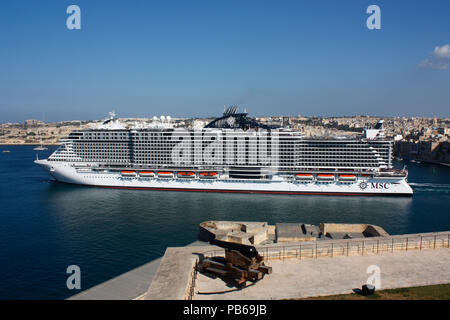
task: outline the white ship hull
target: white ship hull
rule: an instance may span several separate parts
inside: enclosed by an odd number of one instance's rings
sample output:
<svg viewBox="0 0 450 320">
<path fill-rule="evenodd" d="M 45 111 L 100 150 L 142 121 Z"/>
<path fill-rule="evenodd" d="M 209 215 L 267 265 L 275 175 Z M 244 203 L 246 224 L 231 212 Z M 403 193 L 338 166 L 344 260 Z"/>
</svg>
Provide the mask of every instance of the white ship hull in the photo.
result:
<svg viewBox="0 0 450 320">
<path fill-rule="evenodd" d="M 66 183 L 112 188 L 162 190 L 243 193 L 290 194 L 344 195 L 372 195 L 386 196 L 390 195 L 409 196 L 413 195 L 413 190 L 408 184 L 405 177 L 359 177 L 353 181 L 341 181 L 337 179 L 333 181 L 301 181 L 294 179 L 287 179 L 281 176 L 274 175 L 272 179 L 268 180 L 233 179 L 220 177 L 216 179 L 182 178 L 176 176 L 169 178 L 161 177 L 123 176 L 120 171 L 111 171 L 107 170 L 101 171 L 92 170 L 88 167 L 75 167 L 72 163 L 55 162 L 44 160 L 36 160 L 35 162 L 52 175 L 58 181 Z"/>
</svg>

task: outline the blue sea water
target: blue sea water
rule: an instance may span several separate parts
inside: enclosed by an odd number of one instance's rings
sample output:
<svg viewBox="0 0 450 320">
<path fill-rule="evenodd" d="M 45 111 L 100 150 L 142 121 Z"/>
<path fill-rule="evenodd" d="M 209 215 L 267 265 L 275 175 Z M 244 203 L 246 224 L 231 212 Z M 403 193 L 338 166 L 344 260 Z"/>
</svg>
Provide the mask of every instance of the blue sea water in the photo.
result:
<svg viewBox="0 0 450 320">
<path fill-rule="evenodd" d="M 81 285 L 84 290 L 161 256 L 168 246 L 184 246 L 196 240 L 199 223 L 206 220 L 237 220 L 277 222 L 300 222 L 318 224 L 322 222 L 369 223 L 381 226 L 389 233 L 396 234 L 450 230 L 450 167 L 427 164 L 407 163 L 409 171 L 409 181 L 415 192 L 414 197 L 358 197 L 257 195 L 105 189 L 56 183 L 41 169 L 33 163 L 37 153 L 29 146 L 0 146 L 0 299 L 64 299 L 80 291 L 66 289 L 66 270 L 69 265 L 78 265 L 81 269 Z M 55 148 L 39 153 L 40 158 L 46 158 Z M 405 163 L 396 163 L 399 168 Z"/>
</svg>

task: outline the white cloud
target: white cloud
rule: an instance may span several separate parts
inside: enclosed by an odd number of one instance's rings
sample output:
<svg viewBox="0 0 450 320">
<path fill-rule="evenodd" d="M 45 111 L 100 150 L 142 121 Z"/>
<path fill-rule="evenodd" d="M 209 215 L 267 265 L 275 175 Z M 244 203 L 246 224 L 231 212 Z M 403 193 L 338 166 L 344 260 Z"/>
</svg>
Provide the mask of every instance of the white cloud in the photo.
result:
<svg viewBox="0 0 450 320">
<path fill-rule="evenodd" d="M 440 69 L 442 70 L 447 69 L 450 65 L 450 44 L 445 44 L 447 45 L 440 46 L 436 46 L 434 50 L 431 54 L 429 58 L 421 62 L 418 66 L 420 67 L 436 69 Z"/>
<path fill-rule="evenodd" d="M 448 45 L 443 45 L 442 47 L 436 46 L 433 53 L 435 57 L 439 58 L 450 59 L 450 44 L 446 44 Z"/>
</svg>

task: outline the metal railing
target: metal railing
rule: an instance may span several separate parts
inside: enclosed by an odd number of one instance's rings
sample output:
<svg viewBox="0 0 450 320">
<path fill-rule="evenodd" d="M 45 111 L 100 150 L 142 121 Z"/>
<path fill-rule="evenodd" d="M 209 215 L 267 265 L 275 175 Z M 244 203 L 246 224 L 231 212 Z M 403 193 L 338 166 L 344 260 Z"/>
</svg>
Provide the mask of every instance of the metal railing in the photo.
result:
<svg viewBox="0 0 450 320">
<path fill-rule="evenodd" d="M 198 265 L 199 261 L 200 260 L 196 259 L 193 270 L 191 273 L 190 278 L 189 284 L 187 289 L 186 300 L 192 300 L 195 293 L 195 289 L 197 276 L 198 272 Z"/>
<path fill-rule="evenodd" d="M 306 243 L 292 244 L 257 247 L 259 254 L 264 257 L 264 260 L 305 259 L 324 257 L 367 255 L 373 255 L 403 251 L 432 249 L 443 248 L 450 248 L 450 232 L 436 232 L 438 233 L 415 234 L 400 236 L 378 237 L 359 239 L 321 240 Z M 224 250 L 215 249 L 202 252 L 207 257 L 224 256 Z"/>
</svg>

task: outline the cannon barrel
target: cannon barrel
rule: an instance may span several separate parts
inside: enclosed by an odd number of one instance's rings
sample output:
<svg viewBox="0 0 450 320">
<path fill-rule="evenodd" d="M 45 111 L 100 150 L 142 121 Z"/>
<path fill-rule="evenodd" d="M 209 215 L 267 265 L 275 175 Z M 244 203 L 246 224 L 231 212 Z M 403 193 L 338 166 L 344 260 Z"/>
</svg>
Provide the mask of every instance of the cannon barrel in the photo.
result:
<svg viewBox="0 0 450 320">
<path fill-rule="evenodd" d="M 257 256 L 258 256 L 258 252 L 254 246 L 241 244 L 230 242 L 213 239 L 211 241 L 210 239 L 210 244 L 219 246 L 226 249 L 239 251 L 240 253 L 249 258 L 253 258 Z"/>
</svg>

